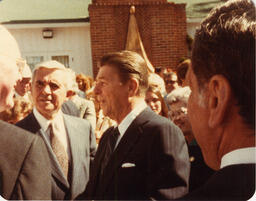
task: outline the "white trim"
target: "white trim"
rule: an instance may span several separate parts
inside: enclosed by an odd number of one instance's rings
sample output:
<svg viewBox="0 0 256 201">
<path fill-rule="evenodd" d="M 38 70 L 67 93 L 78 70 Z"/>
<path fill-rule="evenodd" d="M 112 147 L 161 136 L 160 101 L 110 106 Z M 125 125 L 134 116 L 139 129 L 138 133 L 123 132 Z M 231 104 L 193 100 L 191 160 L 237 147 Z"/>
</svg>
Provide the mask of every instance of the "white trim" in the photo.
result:
<svg viewBox="0 0 256 201">
<path fill-rule="evenodd" d="M 204 18 L 187 18 L 186 21 L 188 23 L 201 23 Z"/>
<path fill-rule="evenodd" d="M 43 28 L 47 27 L 48 28 L 65 27 L 85 27 L 90 26 L 90 23 L 88 22 L 68 22 L 66 23 L 43 23 L 27 24 L 2 24 L 8 29 L 16 29 L 33 28 Z"/>
</svg>

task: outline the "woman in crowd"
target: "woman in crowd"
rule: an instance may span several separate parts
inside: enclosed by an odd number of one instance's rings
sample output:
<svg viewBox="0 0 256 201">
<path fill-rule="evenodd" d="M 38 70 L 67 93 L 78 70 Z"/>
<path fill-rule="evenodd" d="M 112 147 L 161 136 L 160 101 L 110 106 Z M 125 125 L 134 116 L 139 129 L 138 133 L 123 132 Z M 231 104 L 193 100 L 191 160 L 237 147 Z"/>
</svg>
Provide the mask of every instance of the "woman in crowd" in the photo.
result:
<svg viewBox="0 0 256 201">
<path fill-rule="evenodd" d="M 146 93 L 145 101 L 150 107 L 153 111 L 160 115 L 164 116 L 164 117 L 168 118 L 168 110 L 167 105 L 166 105 L 162 95 L 160 91 L 157 87 L 150 85 Z"/>
<path fill-rule="evenodd" d="M 189 87 L 184 87 L 182 88 L 174 89 L 167 97 L 167 102 L 170 108 L 169 115 L 171 120 L 178 126 L 179 126 L 183 133 L 187 143 L 191 165 L 191 168 L 189 182 L 189 191 L 192 191 L 203 185 L 214 172 L 214 171 L 207 166 L 204 161 L 201 150 L 196 141 L 192 132 L 192 129 L 188 119 L 187 112 L 187 104 L 189 96 L 191 91 Z"/>
<path fill-rule="evenodd" d="M 84 96 L 85 97 L 88 90 L 92 88 L 93 82 L 93 78 L 89 77 L 90 76 L 86 76 L 83 74 L 78 74 L 76 77 L 76 81 L 78 85 L 79 90 L 81 90 L 81 93 L 77 95 L 81 96 L 80 97 Z"/>
</svg>

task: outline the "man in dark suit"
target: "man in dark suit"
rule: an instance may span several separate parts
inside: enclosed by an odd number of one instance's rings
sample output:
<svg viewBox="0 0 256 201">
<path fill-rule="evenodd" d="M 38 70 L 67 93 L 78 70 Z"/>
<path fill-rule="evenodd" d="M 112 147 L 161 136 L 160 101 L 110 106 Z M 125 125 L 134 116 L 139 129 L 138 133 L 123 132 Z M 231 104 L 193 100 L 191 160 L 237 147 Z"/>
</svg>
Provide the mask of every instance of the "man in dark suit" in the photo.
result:
<svg viewBox="0 0 256 201">
<path fill-rule="evenodd" d="M 203 153 L 204 159 L 208 166 L 218 171 L 201 187 L 192 193 L 181 199 L 196 200 L 248 200 L 255 192 L 255 60 L 256 18 L 256 11 L 254 3 L 250 0 L 231 0 L 212 10 L 196 32 L 192 56 L 192 67 L 189 67 L 188 76 L 189 84 L 192 91 L 188 103 L 188 113 L 194 135 Z"/>
<path fill-rule="evenodd" d="M 124 200 L 168 199 L 176 198 L 185 194 L 188 188 L 189 166 L 187 147 L 182 133 L 180 129 L 167 119 L 156 114 L 147 106 L 144 100 L 145 95 L 148 85 L 148 75 L 146 63 L 140 55 L 134 52 L 128 51 L 122 51 L 103 56 L 97 78 L 95 89 L 95 93 L 99 101 L 104 114 L 114 120 L 119 124 L 116 128 L 111 127 L 104 133 L 99 143 L 98 150 L 95 157 L 89 182 L 85 193 L 77 199 L 93 199 Z"/>
<path fill-rule="evenodd" d="M 47 61 L 37 65 L 33 73 L 31 91 L 33 102 L 35 106 L 32 113 L 24 119 L 16 124 L 18 126 L 34 133 L 42 137 L 47 147 L 51 162 L 52 174 L 52 199 L 54 200 L 73 199 L 85 190 L 86 185 L 89 179 L 89 172 L 91 160 L 92 160 L 96 151 L 96 140 L 91 126 L 89 122 L 83 119 L 63 114 L 61 111 L 61 105 L 67 100 L 69 92 L 68 93 L 69 72 L 63 65 L 56 61 Z"/>
<path fill-rule="evenodd" d="M 49 165 L 50 163 L 46 148 L 41 138 L 10 124 L 0 121 L 0 145 L 1 149 L 0 154 L 0 195 L 7 200 L 13 199 L 18 200 L 47 200 L 51 198 L 51 184 L 50 179 L 51 177 Z M 19 59 L 21 55 L 17 44 L 15 40 L 11 35 L 4 27 L 0 25 L 0 94 L 1 92 L 0 101 L 0 110 L 1 112 L 13 106 L 14 85 L 19 78 L 18 69 L 21 71 L 23 66 Z M 18 67 L 17 64 L 21 64 L 20 69 Z"/>
</svg>

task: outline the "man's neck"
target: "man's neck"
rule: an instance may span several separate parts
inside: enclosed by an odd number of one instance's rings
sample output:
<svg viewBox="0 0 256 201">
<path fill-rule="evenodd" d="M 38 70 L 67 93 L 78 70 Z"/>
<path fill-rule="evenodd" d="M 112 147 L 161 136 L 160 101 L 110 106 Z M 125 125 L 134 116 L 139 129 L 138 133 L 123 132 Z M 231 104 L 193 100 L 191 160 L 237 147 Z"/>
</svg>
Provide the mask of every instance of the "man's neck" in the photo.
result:
<svg viewBox="0 0 256 201">
<path fill-rule="evenodd" d="M 223 130 L 221 142 L 219 147 L 218 156 L 219 161 L 221 161 L 222 157 L 226 154 L 233 151 L 238 149 L 251 147 L 255 147 L 255 131 L 252 129 L 247 125 L 246 124 L 237 122 L 238 123 L 233 123 L 232 126 L 228 127 L 227 126 L 225 130 Z"/>
<path fill-rule="evenodd" d="M 126 108 L 123 108 L 122 112 L 116 115 L 117 118 L 114 120 L 118 123 L 116 124 L 120 124 L 125 117 L 133 110 L 137 107 L 144 103 L 145 103 L 144 98 L 140 97 L 133 97 L 129 99 L 129 103 Z"/>
</svg>

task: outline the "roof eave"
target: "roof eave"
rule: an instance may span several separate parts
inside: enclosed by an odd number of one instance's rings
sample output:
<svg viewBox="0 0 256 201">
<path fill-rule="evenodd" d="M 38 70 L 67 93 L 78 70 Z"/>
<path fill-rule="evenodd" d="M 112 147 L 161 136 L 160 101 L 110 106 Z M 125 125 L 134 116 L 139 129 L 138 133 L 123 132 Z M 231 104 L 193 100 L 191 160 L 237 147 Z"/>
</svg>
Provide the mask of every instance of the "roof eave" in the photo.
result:
<svg viewBox="0 0 256 201">
<path fill-rule="evenodd" d="M 47 24 L 54 23 L 64 23 L 81 22 L 89 22 L 89 17 L 84 18 L 70 19 L 51 19 L 35 20 L 14 20 L 3 22 L 0 23 L 2 24 L 34 24 L 49 23 Z"/>
</svg>

